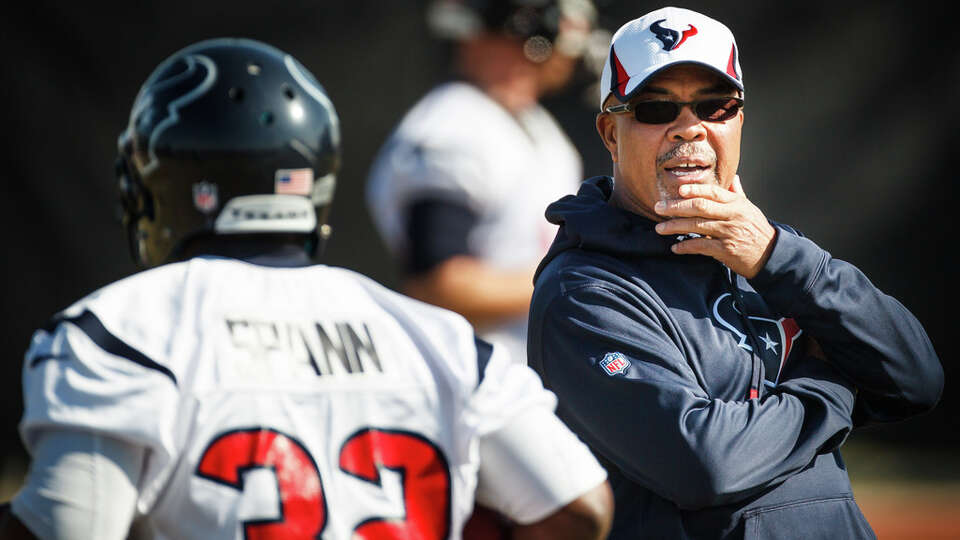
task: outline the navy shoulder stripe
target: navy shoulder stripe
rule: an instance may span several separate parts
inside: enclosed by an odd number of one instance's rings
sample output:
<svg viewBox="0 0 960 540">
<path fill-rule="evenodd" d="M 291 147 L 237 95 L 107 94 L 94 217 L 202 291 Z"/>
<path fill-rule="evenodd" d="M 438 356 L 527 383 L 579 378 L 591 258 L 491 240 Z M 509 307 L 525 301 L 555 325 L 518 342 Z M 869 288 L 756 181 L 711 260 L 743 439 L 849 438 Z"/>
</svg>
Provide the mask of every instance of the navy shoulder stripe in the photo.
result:
<svg viewBox="0 0 960 540">
<path fill-rule="evenodd" d="M 110 333 L 95 314 L 89 310 L 85 311 L 76 317 L 65 317 L 59 314 L 50 320 L 43 328 L 48 332 L 54 331 L 58 325 L 65 322 L 73 324 L 81 330 L 95 343 L 106 352 L 124 358 L 142 366 L 159 372 L 170 378 L 176 386 L 177 379 L 171 370 L 151 359 Z M 54 358 L 47 355 L 35 357 L 31 362 L 30 367 L 34 366 L 42 361 Z"/>
<path fill-rule="evenodd" d="M 493 350 L 493 346 L 489 343 L 475 336 L 475 344 L 477 352 L 478 381 L 478 385 L 482 382 L 485 375 L 485 370 L 491 357 Z"/>
</svg>

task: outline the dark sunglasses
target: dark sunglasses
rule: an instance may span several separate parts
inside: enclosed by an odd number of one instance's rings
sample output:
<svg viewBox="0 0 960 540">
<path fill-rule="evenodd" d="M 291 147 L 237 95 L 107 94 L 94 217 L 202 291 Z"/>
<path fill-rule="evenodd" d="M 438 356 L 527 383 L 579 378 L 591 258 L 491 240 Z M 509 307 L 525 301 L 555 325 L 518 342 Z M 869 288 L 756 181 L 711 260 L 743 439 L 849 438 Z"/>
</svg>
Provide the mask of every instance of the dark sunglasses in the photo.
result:
<svg viewBox="0 0 960 540">
<path fill-rule="evenodd" d="M 679 102 L 659 100 L 642 101 L 612 106 L 605 109 L 604 112 L 611 113 L 625 113 L 632 112 L 638 122 L 649 124 L 662 124 L 674 121 L 679 115 L 683 107 L 691 106 L 695 114 L 700 120 L 710 122 L 723 122 L 737 115 L 744 105 L 744 100 L 737 97 L 720 97 L 688 102 Z"/>
</svg>

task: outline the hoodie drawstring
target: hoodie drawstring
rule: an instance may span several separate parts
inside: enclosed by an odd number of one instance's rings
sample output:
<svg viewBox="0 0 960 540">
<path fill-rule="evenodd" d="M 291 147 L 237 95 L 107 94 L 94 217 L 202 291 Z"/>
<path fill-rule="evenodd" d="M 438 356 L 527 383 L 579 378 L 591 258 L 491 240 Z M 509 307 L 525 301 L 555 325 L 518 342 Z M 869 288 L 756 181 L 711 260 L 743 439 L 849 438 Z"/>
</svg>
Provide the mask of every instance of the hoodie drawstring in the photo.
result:
<svg viewBox="0 0 960 540">
<path fill-rule="evenodd" d="M 747 399 L 752 399 L 759 398 L 762 385 L 762 380 L 761 369 L 762 363 L 758 357 L 758 350 L 759 352 L 757 333 L 755 328 L 747 315 L 747 313 L 741 290 L 736 284 L 736 279 L 732 271 L 728 268 L 724 267 L 727 272 L 727 277 L 726 284 L 733 298 L 735 307 L 737 308 L 751 342 L 751 349 L 752 371 L 750 388 L 747 395 Z"/>
</svg>

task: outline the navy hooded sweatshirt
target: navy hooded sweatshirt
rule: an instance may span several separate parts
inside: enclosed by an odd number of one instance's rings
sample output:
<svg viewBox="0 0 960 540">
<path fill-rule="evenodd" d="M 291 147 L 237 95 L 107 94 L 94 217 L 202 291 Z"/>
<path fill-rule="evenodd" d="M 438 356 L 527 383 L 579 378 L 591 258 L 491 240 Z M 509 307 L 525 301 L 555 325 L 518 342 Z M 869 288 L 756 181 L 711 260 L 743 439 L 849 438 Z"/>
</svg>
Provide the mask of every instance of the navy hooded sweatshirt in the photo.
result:
<svg viewBox="0 0 960 540">
<path fill-rule="evenodd" d="M 561 228 L 537 272 L 529 322 L 528 361 L 559 398 L 558 414 L 593 450 L 607 467 L 616 502 L 612 539 L 663 538 L 874 538 L 874 534 L 856 505 L 839 448 L 853 427 L 903 419 L 931 409 L 939 399 L 943 383 L 942 367 L 920 323 L 898 301 L 880 292 L 856 267 L 837 259 L 789 227 L 773 223 L 778 232 L 769 261 L 749 282 L 710 257 L 673 254 L 668 247 L 678 239 L 656 234 L 652 220 L 608 205 L 613 179 L 600 177 L 585 181 L 577 195 L 564 197 L 547 208 L 547 219 Z M 758 398 L 750 399 L 751 381 L 761 381 Z M 811 338 L 819 345 L 823 355 L 808 355 Z"/>
</svg>

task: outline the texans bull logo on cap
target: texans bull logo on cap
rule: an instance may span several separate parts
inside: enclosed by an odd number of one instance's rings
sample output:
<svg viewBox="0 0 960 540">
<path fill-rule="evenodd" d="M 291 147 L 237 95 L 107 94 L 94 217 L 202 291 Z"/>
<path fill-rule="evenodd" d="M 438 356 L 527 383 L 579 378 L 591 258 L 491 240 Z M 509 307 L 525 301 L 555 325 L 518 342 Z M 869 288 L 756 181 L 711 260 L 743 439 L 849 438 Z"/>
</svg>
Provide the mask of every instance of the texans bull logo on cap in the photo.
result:
<svg viewBox="0 0 960 540">
<path fill-rule="evenodd" d="M 781 372 L 795 347 L 796 341 L 803 332 L 794 319 L 765 317 L 754 315 L 747 315 L 756 332 L 757 344 L 761 349 L 758 353 L 764 364 L 765 376 L 765 384 L 772 386 L 777 384 Z M 753 351 L 752 343 L 743 326 L 742 316 L 730 293 L 724 293 L 713 304 L 713 315 L 716 321 L 725 328 L 733 332 L 738 339 L 738 346 L 748 351 Z M 744 299 L 749 305 L 751 297 L 760 297 L 754 293 L 744 292 Z"/>
<path fill-rule="evenodd" d="M 651 24 L 650 29 L 663 44 L 664 50 L 669 51 L 679 48 L 688 38 L 697 34 L 698 32 L 697 28 L 691 24 L 688 28 L 681 33 L 675 30 L 661 26 L 667 19 L 661 19 Z"/>
</svg>

